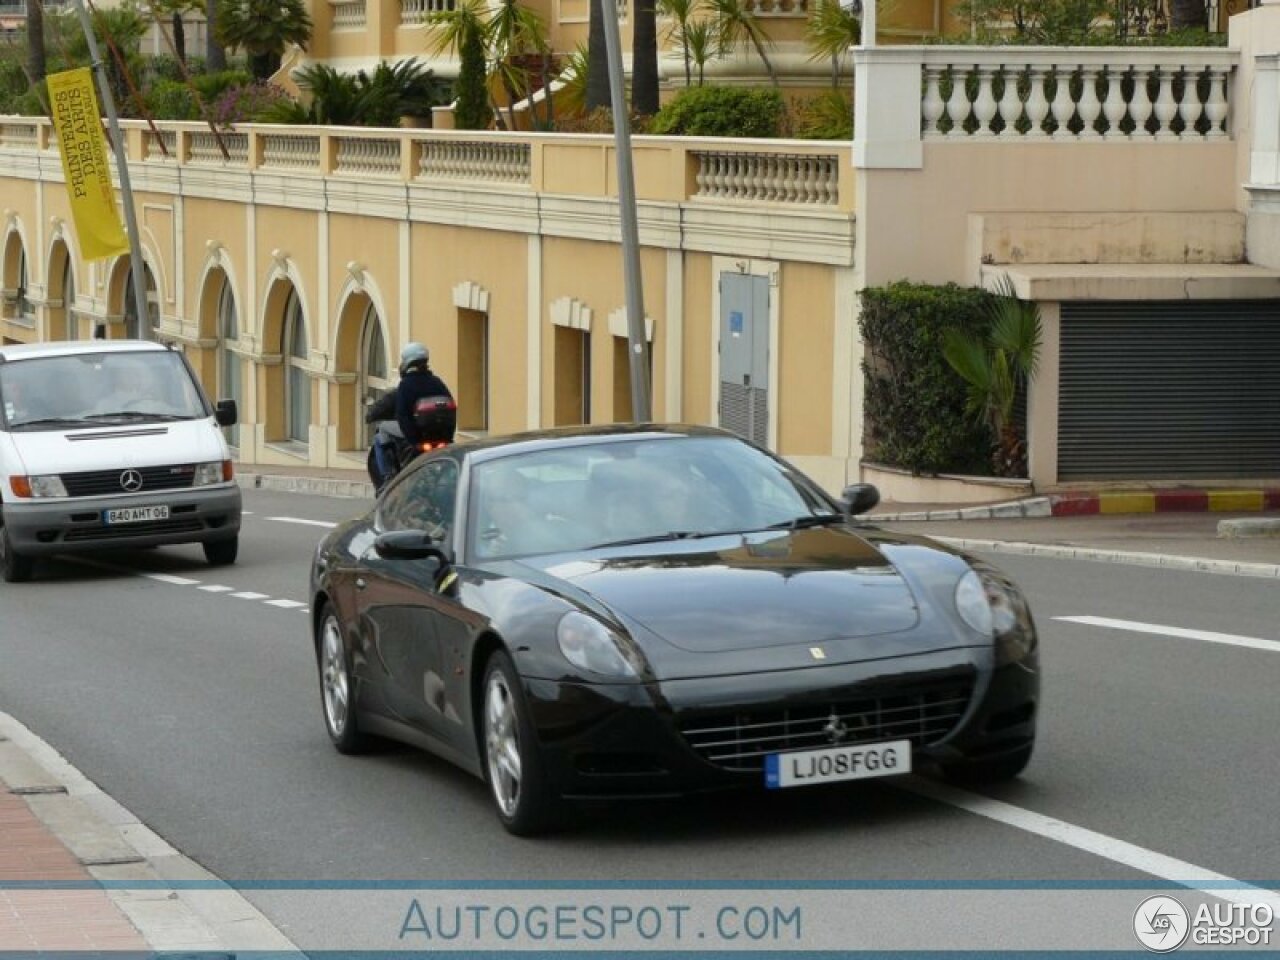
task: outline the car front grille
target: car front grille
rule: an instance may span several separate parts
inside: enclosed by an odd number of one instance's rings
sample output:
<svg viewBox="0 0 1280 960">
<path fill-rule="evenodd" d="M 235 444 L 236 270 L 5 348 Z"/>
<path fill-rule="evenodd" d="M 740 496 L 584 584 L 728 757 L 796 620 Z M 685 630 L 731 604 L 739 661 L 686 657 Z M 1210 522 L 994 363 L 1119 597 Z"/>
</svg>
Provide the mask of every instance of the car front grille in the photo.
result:
<svg viewBox="0 0 1280 960">
<path fill-rule="evenodd" d="M 193 517 L 178 517 L 165 520 L 116 525 L 98 525 L 74 527 L 66 532 L 62 538 L 64 542 L 74 542 L 112 540 L 124 540 L 158 534 L 195 533 L 202 531 L 205 527 L 201 520 Z"/>
<path fill-rule="evenodd" d="M 704 759 L 724 769 L 739 771 L 762 771 L 767 754 L 843 745 L 907 739 L 915 746 L 929 745 L 942 739 L 955 728 L 968 705 L 973 690 L 973 678 L 965 676 L 925 684 L 874 689 L 853 698 L 805 704 L 787 708 L 768 707 L 702 714 L 686 719 L 680 729 L 687 743 Z"/>
<path fill-rule="evenodd" d="M 70 497 L 86 497 L 138 492 L 142 493 L 191 487 L 194 478 L 195 464 L 176 464 L 139 468 L 133 471 L 126 468 L 62 474 L 61 479 Z M 126 480 L 141 480 L 141 486 L 125 485 Z M 136 473 L 138 478 L 126 477 L 130 473 Z"/>
</svg>

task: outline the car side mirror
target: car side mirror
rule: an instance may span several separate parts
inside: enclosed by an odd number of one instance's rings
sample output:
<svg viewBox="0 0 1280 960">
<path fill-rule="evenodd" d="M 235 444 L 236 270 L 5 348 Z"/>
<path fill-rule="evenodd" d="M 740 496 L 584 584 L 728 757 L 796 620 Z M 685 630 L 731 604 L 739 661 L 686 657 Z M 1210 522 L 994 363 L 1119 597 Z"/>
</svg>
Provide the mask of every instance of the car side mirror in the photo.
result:
<svg viewBox="0 0 1280 960">
<path fill-rule="evenodd" d="M 223 399 L 217 401 L 215 405 L 215 420 L 218 425 L 224 427 L 229 427 L 235 425 L 238 419 L 238 412 L 236 400 L 230 399 Z"/>
<path fill-rule="evenodd" d="M 374 548 L 378 555 L 385 559 L 419 560 L 435 557 L 442 568 L 447 561 L 445 555 L 430 534 L 421 530 L 400 530 L 383 533 L 375 539 Z"/>
<path fill-rule="evenodd" d="M 861 483 L 847 486 L 843 491 L 841 497 L 842 506 L 847 515 L 851 517 L 867 512 L 876 506 L 881 499 L 876 485 Z"/>
</svg>

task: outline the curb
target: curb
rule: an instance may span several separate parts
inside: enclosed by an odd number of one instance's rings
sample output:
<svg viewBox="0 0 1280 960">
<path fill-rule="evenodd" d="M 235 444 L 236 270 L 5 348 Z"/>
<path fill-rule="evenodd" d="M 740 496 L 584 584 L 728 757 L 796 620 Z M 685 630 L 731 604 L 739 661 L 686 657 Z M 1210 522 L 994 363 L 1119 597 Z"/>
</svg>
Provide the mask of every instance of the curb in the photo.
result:
<svg viewBox="0 0 1280 960">
<path fill-rule="evenodd" d="M 343 498 L 364 498 L 372 500 L 376 494 L 371 482 L 321 477 L 289 476 L 281 475 L 237 472 L 237 480 L 241 487 L 283 492 L 292 492 Z"/>
<path fill-rule="evenodd" d="M 1106 550 L 1097 548 L 1039 544 L 1013 541 L 981 540 L 938 536 L 931 538 L 944 544 L 964 550 L 974 550 L 1052 558 L 1085 560 L 1127 564 L 1173 570 L 1280 579 L 1280 565 L 1244 562 L 1143 552 Z"/>
<path fill-rule="evenodd" d="M 1280 488 L 1244 490 L 1216 490 L 1116 491 L 1111 492 L 1054 494 L 991 505 L 941 510 L 872 514 L 868 518 L 878 522 L 972 520 L 1138 514 L 1165 512 L 1255 512 L 1280 510 Z"/>
<path fill-rule="evenodd" d="M 110 899 L 154 951 L 191 952 L 278 951 L 301 958 L 303 953 L 241 894 L 183 855 L 69 763 L 55 749 L 12 716 L 0 710 L 0 739 L 15 749 L 0 753 L 0 786 L 12 793 L 24 795 L 33 813 L 103 887 Z"/>
<path fill-rule="evenodd" d="M 1271 519 L 1265 518 L 1240 518 L 1236 519 L 1223 520 L 1218 523 L 1218 536 L 1227 538 L 1280 537 L 1280 518 Z"/>
</svg>

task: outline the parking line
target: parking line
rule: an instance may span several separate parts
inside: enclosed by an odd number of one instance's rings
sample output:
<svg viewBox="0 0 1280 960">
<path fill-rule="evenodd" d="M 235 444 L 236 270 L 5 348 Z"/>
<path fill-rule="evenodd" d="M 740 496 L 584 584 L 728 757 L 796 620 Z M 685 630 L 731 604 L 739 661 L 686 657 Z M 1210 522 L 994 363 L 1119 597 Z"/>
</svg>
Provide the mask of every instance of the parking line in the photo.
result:
<svg viewBox="0 0 1280 960">
<path fill-rule="evenodd" d="M 1202 891 L 1224 900 L 1248 904 L 1264 902 L 1280 915 L 1280 893 L 1243 882 L 1185 861 L 1073 824 L 1000 801 L 914 776 L 896 783 L 904 790 L 1054 841 L 1188 888 Z"/>
<path fill-rule="evenodd" d="M 1117 619 L 1087 616 L 1052 617 L 1056 621 L 1067 622 L 1133 632 L 1181 638 L 1262 650 L 1270 652 L 1280 652 L 1280 642 L 1266 639 L 1237 635 L 1181 628 Z"/>
</svg>

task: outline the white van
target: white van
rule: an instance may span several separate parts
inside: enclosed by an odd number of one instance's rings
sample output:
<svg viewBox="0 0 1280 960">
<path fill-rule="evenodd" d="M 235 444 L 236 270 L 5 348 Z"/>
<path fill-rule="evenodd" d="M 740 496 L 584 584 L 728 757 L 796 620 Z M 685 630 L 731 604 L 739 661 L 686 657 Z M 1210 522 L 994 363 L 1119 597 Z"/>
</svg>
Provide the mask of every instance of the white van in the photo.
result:
<svg viewBox="0 0 1280 960">
<path fill-rule="evenodd" d="M 212 407 L 184 356 L 178 350 L 146 341 L 94 340 L 0 347 L 0 574 L 9 582 L 31 579 L 35 557 L 101 548 L 200 542 L 210 564 L 235 562 L 241 517 L 241 495 L 221 427 L 236 423 L 235 401 L 223 400 Z"/>
</svg>

